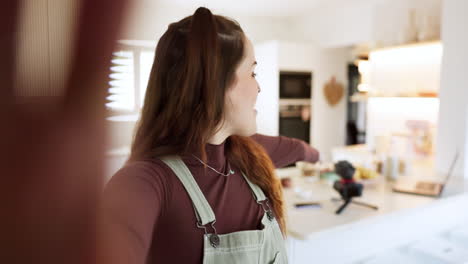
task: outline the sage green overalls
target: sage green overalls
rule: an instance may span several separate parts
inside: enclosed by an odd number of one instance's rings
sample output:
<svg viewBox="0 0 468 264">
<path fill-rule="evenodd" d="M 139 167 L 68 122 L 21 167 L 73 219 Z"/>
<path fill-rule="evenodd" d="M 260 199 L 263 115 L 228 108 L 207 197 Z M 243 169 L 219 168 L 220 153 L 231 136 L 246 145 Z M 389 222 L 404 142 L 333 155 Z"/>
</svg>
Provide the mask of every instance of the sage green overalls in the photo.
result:
<svg viewBox="0 0 468 264">
<path fill-rule="evenodd" d="M 177 155 L 160 159 L 167 164 L 174 172 L 180 180 L 188 193 L 194 205 L 195 213 L 198 221 L 197 226 L 205 230 L 203 264 L 274 264 L 278 263 L 287 264 L 287 258 L 284 240 L 278 224 L 268 204 L 268 200 L 261 189 L 256 185 L 250 182 L 246 176 L 242 173 L 246 181 L 252 190 L 257 202 L 264 209 L 264 214 L 261 221 L 263 225 L 263 229 L 259 230 L 251 230 L 241 231 L 225 234 L 217 234 L 215 227 L 216 218 L 210 206 L 189 170 L 182 160 Z M 208 223 L 214 233 L 208 233 L 207 228 Z"/>
</svg>

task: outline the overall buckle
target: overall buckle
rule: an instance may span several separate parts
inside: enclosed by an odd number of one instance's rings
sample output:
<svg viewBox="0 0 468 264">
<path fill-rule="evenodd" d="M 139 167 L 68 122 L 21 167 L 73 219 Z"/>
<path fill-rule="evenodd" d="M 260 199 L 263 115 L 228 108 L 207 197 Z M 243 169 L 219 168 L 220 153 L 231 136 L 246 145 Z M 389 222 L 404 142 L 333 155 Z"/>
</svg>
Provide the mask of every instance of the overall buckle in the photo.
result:
<svg viewBox="0 0 468 264">
<path fill-rule="evenodd" d="M 266 214 L 268 219 L 271 221 L 274 221 L 272 220 L 276 218 L 275 217 L 268 202 L 269 201 L 268 198 L 263 201 L 258 201 L 257 203 L 261 205 L 263 209 Z"/>
<path fill-rule="evenodd" d="M 203 228 L 205 232 L 205 236 L 206 234 L 209 238 L 210 244 L 215 248 L 217 248 L 218 247 L 220 243 L 220 239 L 217 233 L 217 231 L 214 225 L 216 221 L 215 219 L 212 223 L 211 221 L 211 226 L 214 232 L 215 233 L 208 233 L 207 227 L 199 222 L 196 223 L 198 228 Z"/>
</svg>

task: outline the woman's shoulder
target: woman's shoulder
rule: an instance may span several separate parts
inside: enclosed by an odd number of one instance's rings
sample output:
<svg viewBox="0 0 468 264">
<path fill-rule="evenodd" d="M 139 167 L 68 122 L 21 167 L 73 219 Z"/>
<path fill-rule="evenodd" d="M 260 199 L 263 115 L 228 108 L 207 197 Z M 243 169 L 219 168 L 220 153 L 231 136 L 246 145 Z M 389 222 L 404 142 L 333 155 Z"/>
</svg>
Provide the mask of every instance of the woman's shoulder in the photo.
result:
<svg viewBox="0 0 468 264">
<path fill-rule="evenodd" d="M 163 191 L 170 185 L 168 181 L 173 177 L 168 177 L 172 172 L 166 164 L 159 159 L 146 160 L 139 160 L 129 161 L 114 174 L 107 185 L 123 184 L 130 185 L 134 185 L 143 184 L 151 186 L 155 190 L 159 192 Z"/>
<path fill-rule="evenodd" d="M 167 171 L 168 167 L 164 163 L 162 160 L 156 158 L 154 159 L 146 159 L 129 161 L 116 173 L 124 173 L 122 172 L 131 173 L 138 173 L 156 176 L 163 174 Z"/>
</svg>

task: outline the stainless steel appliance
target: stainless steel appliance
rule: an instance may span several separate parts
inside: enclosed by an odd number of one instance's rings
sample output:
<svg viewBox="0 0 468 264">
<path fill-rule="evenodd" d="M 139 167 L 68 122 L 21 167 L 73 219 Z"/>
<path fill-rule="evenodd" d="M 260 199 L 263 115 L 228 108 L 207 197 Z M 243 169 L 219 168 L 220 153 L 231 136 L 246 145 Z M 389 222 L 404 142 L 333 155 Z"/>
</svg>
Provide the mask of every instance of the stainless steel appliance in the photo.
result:
<svg viewBox="0 0 468 264">
<path fill-rule="evenodd" d="M 308 143 L 310 143 L 310 105 L 282 105 L 280 107 L 279 134 L 290 137 L 297 138 L 303 140 Z"/>
</svg>

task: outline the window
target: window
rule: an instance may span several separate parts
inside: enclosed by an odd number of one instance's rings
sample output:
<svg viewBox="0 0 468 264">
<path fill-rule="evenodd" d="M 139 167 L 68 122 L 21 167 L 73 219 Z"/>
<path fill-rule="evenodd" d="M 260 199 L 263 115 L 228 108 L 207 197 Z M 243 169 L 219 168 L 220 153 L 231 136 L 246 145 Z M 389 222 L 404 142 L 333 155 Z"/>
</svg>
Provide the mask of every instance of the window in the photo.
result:
<svg viewBox="0 0 468 264">
<path fill-rule="evenodd" d="M 146 90 L 154 58 L 154 53 L 146 43 L 142 47 L 141 42 L 138 42 L 139 45 L 124 45 L 117 51 L 113 53 L 111 64 L 111 72 L 109 78 L 109 87 L 106 108 L 114 115 L 130 115 L 134 114 L 138 115 L 143 104 Z"/>
<path fill-rule="evenodd" d="M 107 98 L 109 102 L 105 104 L 109 108 L 113 110 L 133 111 L 135 108 L 135 81 L 134 52 L 127 51 L 114 52 L 111 63 L 111 69 L 109 85 L 109 95 Z"/>
</svg>

